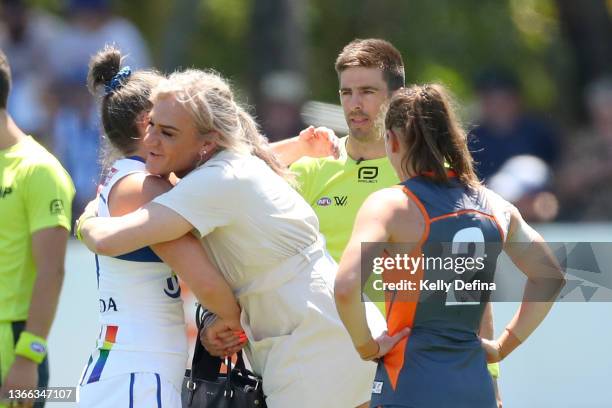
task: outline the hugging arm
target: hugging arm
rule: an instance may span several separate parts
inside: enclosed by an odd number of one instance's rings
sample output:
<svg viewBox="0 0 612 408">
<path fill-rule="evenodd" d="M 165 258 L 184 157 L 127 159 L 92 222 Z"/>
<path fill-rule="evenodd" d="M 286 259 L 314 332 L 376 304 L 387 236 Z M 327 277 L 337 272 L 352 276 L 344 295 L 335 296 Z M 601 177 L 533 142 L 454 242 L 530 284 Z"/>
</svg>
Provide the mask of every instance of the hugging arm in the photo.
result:
<svg viewBox="0 0 612 408">
<path fill-rule="evenodd" d="M 98 254 L 108 256 L 118 256 L 151 245 L 177 239 L 191 231 L 194 227 L 180 215 L 169 208 L 156 203 L 149 203 L 137 211 L 118 217 L 90 217 L 84 214 L 79 228 L 82 239 L 89 249 Z"/>
</svg>

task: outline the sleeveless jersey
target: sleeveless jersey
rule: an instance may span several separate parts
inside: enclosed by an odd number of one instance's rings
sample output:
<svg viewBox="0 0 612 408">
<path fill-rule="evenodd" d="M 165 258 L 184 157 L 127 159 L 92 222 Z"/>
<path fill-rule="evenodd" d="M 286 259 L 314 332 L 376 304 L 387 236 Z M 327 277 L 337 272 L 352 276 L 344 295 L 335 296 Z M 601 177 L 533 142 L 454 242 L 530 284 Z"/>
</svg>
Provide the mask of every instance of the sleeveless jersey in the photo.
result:
<svg viewBox="0 0 612 408">
<path fill-rule="evenodd" d="M 89 360 L 80 384 L 90 383 L 117 375 L 139 372 L 153 372 L 164 376 L 180 390 L 187 358 L 187 342 L 183 306 L 177 277 L 148 246 L 141 249 L 118 257 L 96 256 L 97 281 L 99 293 L 100 315 L 100 332 L 97 342 L 97 349 Z M 104 181 L 99 187 L 99 202 L 98 215 L 110 216 L 108 205 L 109 193 L 116 182 L 130 174 L 145 172 L 144 162 L 138 157 L 118 159 L 109 171 Z"/>
<path fill-rule="evenodd" d="M 400 301 L 396 293 L 387 297 L 387 316 L 389 333 L 393 334 L 405 327 L 412 327 L 410 335 L 401 341 L 379 363 L 373 387 L 372 406 L 412 407 L 496 408 L 496 403 L 493 385 L 478 335 L 481 319 L 492 288 L 496 262 L 507 234 L 511 205 L 489 190 L 482 188 L 471 189 L 465 187 L 452 177 L 450 185 L 438 184 L 423 176 L 407 180 L 399 185 L 421 211 L 426 223 L 424 235 L 413 255 L 422 256 L 422 263 L 413 278 L 417 286 L 418 301 Z M 466 259 L 471 259 L 469 268 L 465 268 Z M 466 289 L 465 283 L 474 284 Z"/>
</svg>

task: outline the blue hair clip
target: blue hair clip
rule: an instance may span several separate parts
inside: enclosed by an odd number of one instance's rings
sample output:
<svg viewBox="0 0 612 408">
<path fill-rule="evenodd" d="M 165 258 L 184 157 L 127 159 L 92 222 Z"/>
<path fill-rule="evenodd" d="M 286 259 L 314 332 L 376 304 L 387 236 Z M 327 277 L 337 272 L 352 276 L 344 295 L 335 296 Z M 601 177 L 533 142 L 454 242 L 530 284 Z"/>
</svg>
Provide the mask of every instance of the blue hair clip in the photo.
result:
<svg viewBox="0 0 612 408">
<path fill-rule="evenodd" d="M 105 95 L 107 95 L 118 89 L 122 86 L 122 81 L 130 76 L 132 72 L 130 66 L 125 66 L 111 79 L 109 83 L 105 85 Z"/>
</svg>

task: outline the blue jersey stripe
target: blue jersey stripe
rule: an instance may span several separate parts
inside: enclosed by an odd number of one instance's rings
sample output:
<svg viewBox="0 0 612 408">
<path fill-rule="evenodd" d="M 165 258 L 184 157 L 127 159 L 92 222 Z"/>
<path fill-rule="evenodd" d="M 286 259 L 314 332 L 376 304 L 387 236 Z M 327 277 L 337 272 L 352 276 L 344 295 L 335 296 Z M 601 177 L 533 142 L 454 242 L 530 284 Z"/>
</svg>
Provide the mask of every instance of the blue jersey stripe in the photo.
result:
<svg viewBox="0 0 612 408">
<path fill-rule="evenodd" d="M 146 163 L 145 159 L 139 156 L 133 155 L 135 156 L 130 156 L 125 158 L 128 159 L 129 159 L 138 161 L 144 163 Z"/>
<path fill-rule="evenodd" d="M 162 408 L 161 397 L 161 383 L 159 374 L 155 373 L 156 378 L 157 382 L 157 404 L 158 408 Z"/>
<path fill-rule="evenodd" d="M 92 362 L 93 362 L 93 357 L 94 356 L 90 355 L 87 365 L 84 371 L 80 380 L 79 385 L 82 386 Z"/>
<path fill-rule="evenodd" d="M 133 393 L 135 376 L 134 373 L 131 373 L 130 376 L 130 380 L 129 399 L 129 408 L 133 408 Z"/>
<path fill-rule="evenodd" d="M 140 262 L 157 262 L 161 263 L 163 262 L 153 251 L 150 247 L 145 247 L 138 250 L 116 257 L 118 259 L 127 261 Z"/>
<path fill-rule="evenodd" d="M 98 256 L 99 255 L 95 254 L 96 276 L 97 278 L 97 287 L 99 290 L 100 272 L 100 268 Z"/>
</svg>

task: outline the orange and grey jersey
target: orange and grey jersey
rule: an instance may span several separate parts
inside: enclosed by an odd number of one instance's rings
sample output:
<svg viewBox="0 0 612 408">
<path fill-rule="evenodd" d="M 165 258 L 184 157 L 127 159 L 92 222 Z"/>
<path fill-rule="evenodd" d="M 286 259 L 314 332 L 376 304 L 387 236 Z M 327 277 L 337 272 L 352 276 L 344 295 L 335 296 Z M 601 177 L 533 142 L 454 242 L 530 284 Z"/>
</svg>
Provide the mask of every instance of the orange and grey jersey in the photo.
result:
<svg viewBox="0 0 612 408">
<path fill-rule="evenodd" d="M 160 374 L 180 388 L 187 357 L 187 345 L 183 307 L 178 280 L 169 267 L 162 262 L 150 248 L 146 247 L 117 257 L 96 256 L 96 264 L 100 311 L 100 331 L 96 349 L 86 368 L 82 382 L 90 383 L 109 377 L 137 372 L 151 372 Z M 118 159 L 109 171 L 105 181 L 99 188 L 99 202 L 98 215 L 109 216 L 108 199 L 112 188 L 121 179 L 131 174 L 146 172 L 144 161 L 137 157 Z"/>
<path fill-rule="evenodd" d="M 386 301 L 388 329 L 391 335 L 406 327 L 412 327 L 411 334 L 396 345 L 379 364 L 373 388 L 372 406 L 409 407 L 413 408 L 436 407 L 495 408 L 496 404 L 492 381 L 487 369 L 486 359 L 481 347 L 478 332 L 483 313 L 490 294 L 497 260 L 507 233 L 511 205 L 485 188 L 467 188 L 454 177 L 449 184 L 439 184 L 424 176 L 418 176 L 398 185 L 419 209 L 425 221 L 424 233 L 412 256 L 421 257 L 421 263 L 412 271 L 411 278 L 415 283 L 413 297 L 408 301 L 396 292 L 387 293 Z"/>
</svg>

